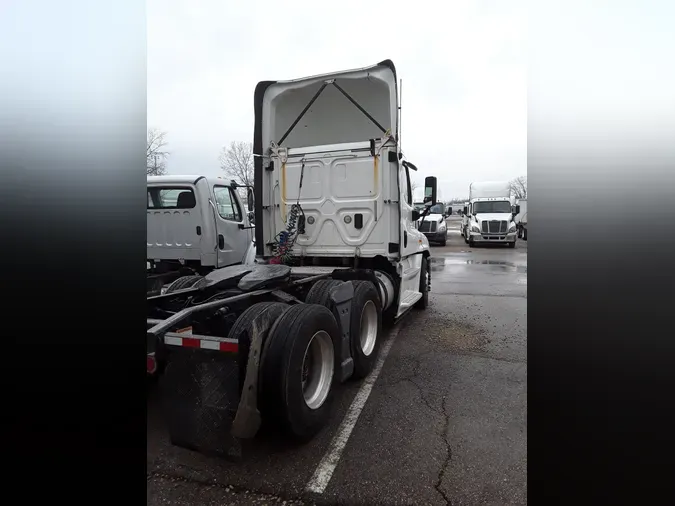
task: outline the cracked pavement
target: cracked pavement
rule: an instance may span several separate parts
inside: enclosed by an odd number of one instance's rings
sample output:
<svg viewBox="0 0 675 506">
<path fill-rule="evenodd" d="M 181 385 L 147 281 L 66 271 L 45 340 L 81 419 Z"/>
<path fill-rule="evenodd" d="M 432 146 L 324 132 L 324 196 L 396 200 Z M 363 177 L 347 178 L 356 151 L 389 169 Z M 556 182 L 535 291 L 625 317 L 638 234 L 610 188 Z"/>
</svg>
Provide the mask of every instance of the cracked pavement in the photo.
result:
<svg viewBox="0 0 675 506">
<path fill-rule="evenodd" d="M 527 401 L 527 243 L 519 240 L 516 248 L 490 247 L 470 249 L 456 232 L 458 221 L 450 218 L 447 247 L 433 247 L 431 304 L 426 312 L 414 312 L 401 322 L 400 331 L 325 492 L 320 496 L 308 496 L 303 490 L 318 465 L 361 383 L 349 381 L 339 389 L 336 400 L 334 421 L 314 441 L 299 447 L 289 446 L 268 433 L 244 445 L 244 456 L 239 463 L 212 459 L 169 445 L 153 391 L 149 392 L 147 504 L 389 504 L 467 505 L 472 504 L 527 504 Z"/>
</svg>

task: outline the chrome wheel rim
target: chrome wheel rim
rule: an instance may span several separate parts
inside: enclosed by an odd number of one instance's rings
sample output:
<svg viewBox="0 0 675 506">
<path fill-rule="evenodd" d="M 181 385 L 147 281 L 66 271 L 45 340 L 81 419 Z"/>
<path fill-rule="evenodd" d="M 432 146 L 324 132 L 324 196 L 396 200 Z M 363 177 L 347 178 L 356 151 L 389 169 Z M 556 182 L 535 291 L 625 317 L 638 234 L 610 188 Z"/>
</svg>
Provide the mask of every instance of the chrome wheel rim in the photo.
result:
<svg viewBox="0 0 675 506">
<path fill-rule="evenodd" d="M 315 333 L 310 340 L 307 346 L 303 360 L 301 372 L 301 378 L 303 394 L 305 402 L 310 409 L 317 409 L 323 405 L 330 391 L 333 377 L 334 367 L 334 351 L 332 341 L 328 333 L 322 330 Z"/>
<path fill-rule="evenodd" d="M 369 300 L 364 306 L 361 314 L 360 325 L 360 343 L 362 351 L 365 356 L 369 356 L 374 349 L 377 337 L 378 324 L 377 317 L 377 310 L 373 301 Z"/>
</svg>

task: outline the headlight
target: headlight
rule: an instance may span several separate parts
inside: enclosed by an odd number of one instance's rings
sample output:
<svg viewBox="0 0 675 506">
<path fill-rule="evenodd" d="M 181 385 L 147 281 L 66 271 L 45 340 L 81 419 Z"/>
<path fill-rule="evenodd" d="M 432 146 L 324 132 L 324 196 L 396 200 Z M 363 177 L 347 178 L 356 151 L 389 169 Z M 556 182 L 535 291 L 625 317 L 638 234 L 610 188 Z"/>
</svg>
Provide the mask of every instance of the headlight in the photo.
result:
<svg viewBox="0 0 675 506">
<path fill-rule="evenodd" d="M 516 227 L 517 226 L 513 225 L 509 228 L 509 233 L 511 233 L 516 231 Z"/>
<path fill-rule="evenodd" d="M 472 226 L 471 229 L 472 232 L 480 233 L 480 229 L 476 226 Z"/>
<path fill-rule="evenodd" d="M 440 226 L 439 224 L 438 231 L 440 231 L 441 232 L 446 230 L 446 226 L 445 224 L 441 224 Z"/>
</svg>

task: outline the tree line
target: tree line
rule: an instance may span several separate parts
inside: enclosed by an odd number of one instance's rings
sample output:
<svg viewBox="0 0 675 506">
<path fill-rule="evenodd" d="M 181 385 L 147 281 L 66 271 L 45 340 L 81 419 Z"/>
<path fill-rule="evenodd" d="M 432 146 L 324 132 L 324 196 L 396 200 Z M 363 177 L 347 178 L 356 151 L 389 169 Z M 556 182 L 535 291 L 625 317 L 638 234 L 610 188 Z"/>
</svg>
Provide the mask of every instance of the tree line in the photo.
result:
<svg viewBox="0 0 675 506">
<path fill-rule="evenodd" d="M 226 177 L 240 185 L 252 186 L 254 169 L 253 156 L 253 147 L 251 142 L 237 141 L 232 141 L 229 145 L 222 148 L 218 158 L 220 166 Z M 152 128 L 148 130 L 147 143 L 147 175 L 162 175 L 166 173 L 166 162 L 170 154 L 167 150 L 167 133 L 157 128 Z M 510 180 L 511 194 L 517 199 L 527 199 L 527 176 L 521 176 Z M 453 198 L 448 203 L 457 204 L 465 202 L 464 198 Z M 411 186 L 413 191 L 418 187 L 418 183 L 413 181 Z"/>
</svg>

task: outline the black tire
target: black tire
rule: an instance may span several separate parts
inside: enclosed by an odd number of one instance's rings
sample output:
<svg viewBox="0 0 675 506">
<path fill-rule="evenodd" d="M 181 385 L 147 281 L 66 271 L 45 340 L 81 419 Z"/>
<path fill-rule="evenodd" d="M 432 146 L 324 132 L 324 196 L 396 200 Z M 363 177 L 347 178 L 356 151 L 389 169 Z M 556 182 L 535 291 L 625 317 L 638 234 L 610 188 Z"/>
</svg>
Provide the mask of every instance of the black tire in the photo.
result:
<svg viewBox="0 0 675 506">
<path fill-rule="evenodd" d="M 268 348 L 263 357 L 262 370 L 263 385 L 262 392 L 262 405 L 263 417 L 269 422 L 276 422 L 286 434 L 297 441 L 304 442 L 308 441 L 326 425 L 330 417 L 335 384 L 338 377 L 335 360 L 329 361 L 332 365 L 332 376 L 329 381 L 327 395 L 320 404 L 313 409 L 309 407 L 304 397 L 302 379 L 305 354 L 313 337 L 320 331 L 324 331 L 330 340 L 334 356 L 338 353 L 337 345 L 340 334 L 335 318 L 328 308 L 315 304 L 299 304 L 291 307 L 276 320 L 268 335 Z"/>
<path fill-rule="evenodd" d="M 527 241 L 527 229 L 523 229 L 523 234 L 522 239 L 525 241 Z"/>
<path fill-rule="evenodd" d="M 253 305 L 246 309 L 237 319 L 234 325 L 230 330 L 228 334 L 228 338 L 238 340 L 238 354 L 239 384 L 240 392 L 243 387 L 246 376 L 247 367 L 251 342 L 251 325 L 252 321 L 264 312 L 268 312 L 267 327 L 262 331 L 269 332 L 277 318 L 290 307 L 287 304 L 279 302 L 261 302 Z"/>
<path fill-rule="evenodd" d="M 206 284 L 206 280 L 202 276 L 196 275 L 190 275 L 181 277 L 172 282 L 166 289 L 165 293 L 173 293 L 173 292 L 199 286 L 203 286 Z"/>
<path fill-rule="evenodd" d="M 445 247 L 447 244 L 447 236 L 446 236 L 441 243 L 441 246 Z"/>
<path fill-rule="evenodd" d="M 354 363 L 354 372 L 352 378 L 361 379 L 367 376 L 374 366 L 380 347 L 382 323 L 382 312 L 379 291 L 371 281 L 352 281 L 354 289 L 354 295 L 351 305 L 350 346 Z M 376 318 L 376 331 L 374 343 L 366 343 L 370 349 L 364 350 L 361 342 L 362 324 L 368 325 L 368 321 L 361 321 L 365 318 L 367 319 Z M 374 307 L 374 316 L 372 312 Z"/>
<path fill-rule="evenodd" d="M 508 247 L 514 249 L 516 245 L 516 241 L 513 241 L 508 243 Z"/>
<path fill-rule="evenodd" d="M 429 291 L 430 273 L 428 267 L 428 259 L 425 257 L 423 257 L 420 275 L 420 291 L 422 294 L 422 298 L 415 304 L 415 308 L 422 310 L 426 309 L 429 304 Z"/>
<path fill-rule="evenodd" d="M 463 235 L 465 243 L 468 244 L 469 244 L 468 234 L 466 230 L 465 229 Z"/>
<path fill-rule="evenodd" d="M 473 248 L 475 246 L 475 242 L 474 242 L 473 238 L 469 237 L 468 243 L 471 248 Z"/>
<path fill-rule="evenodd" d="M 314 284 L 307 294 L 305 301 L 308 304 L 318 304 L 332 309 L 330 306 L 330 290 L 334 287 L 341 284 L 342 281 L 330 279 L 325 279 L 319 281 Z"/>
</svg>

